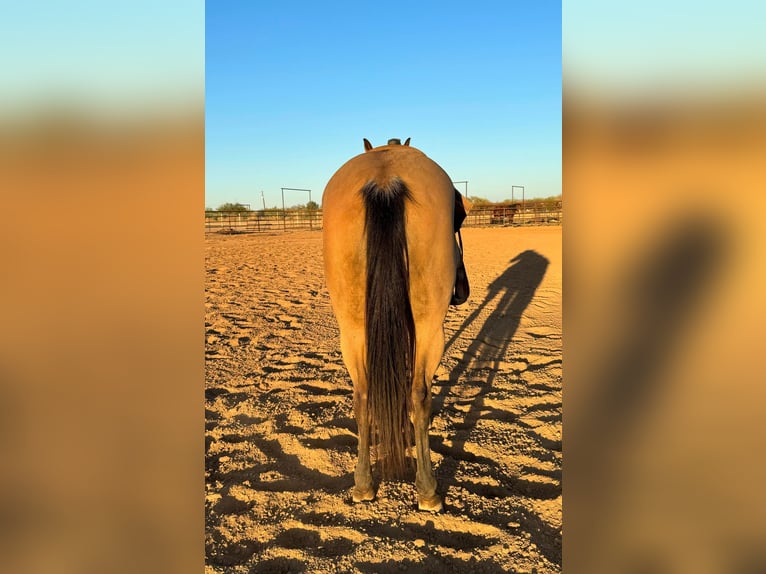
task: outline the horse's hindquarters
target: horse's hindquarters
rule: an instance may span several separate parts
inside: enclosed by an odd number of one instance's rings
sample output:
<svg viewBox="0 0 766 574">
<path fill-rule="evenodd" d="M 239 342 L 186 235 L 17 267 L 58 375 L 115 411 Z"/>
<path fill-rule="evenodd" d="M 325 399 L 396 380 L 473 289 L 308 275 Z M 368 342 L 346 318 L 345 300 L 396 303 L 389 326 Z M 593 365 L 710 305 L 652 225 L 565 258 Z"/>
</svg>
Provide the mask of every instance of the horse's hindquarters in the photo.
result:
<svg viewBox="0 0 766 574">
<path fill-rule="evenodd" d="M 355 501 L 370 499 L 372 491 L 369 451 L 371 437 L 379 442 L 378 458 L 382 471 L 401 469 L 404 463 L 411 420 L 414 426 L 417 461 L 416 483 L 420 508 L 439 511 L 441 506 L 432 469 L 428 444 L 431 398 L 430 383 L 441 358 L 444 343 L 443 322 L 452 295 L 457 261 L 454 234 L 454 189 L 447 174 L 418 150 L 397 146 L 374 150 L 350 160 L 330 179 L 323 198 L 325 271 L 328 288 L 340 329 L 343 358 L 354 384 L 354 406 L 359 432 L 359 454 L 352 497 Z"/>
</svg>

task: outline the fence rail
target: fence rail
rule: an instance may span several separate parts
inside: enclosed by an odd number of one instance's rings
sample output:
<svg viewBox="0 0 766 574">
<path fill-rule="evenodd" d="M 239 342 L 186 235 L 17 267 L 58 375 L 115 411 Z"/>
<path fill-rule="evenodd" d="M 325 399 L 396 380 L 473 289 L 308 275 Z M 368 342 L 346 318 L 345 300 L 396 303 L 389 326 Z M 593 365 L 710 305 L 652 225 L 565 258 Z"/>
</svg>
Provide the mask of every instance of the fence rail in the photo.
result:
<svg viewBox="0 0 766 574">
<path fill-rule="evenodd" d="M 507 204 L 494 204 L 474 206 L 468 213 L 462 227 L 506 226 L 511 225 L 560 225 L 563 221 L 563 210 L 561 202 L 530 202 Z"/>
<path fill-rule="evenodd" d="M 276 232 L 292 230 L 318 230 L 322 228 L 323 219 L 321 210 L 254 210 L 250 211 L 205 211 L 205 233 L 243 233 Z M 563 221 L 563 211 L 561 202 L 554 204 L 547 202 L 525 202 L 524 204 L 488 205 L 475 206 L 467 215 L 462 227 L 473 227 L 531 225 L 560 225 Z"/>
<path fill-rule="evenodd" d="M 272 210 L 262 211 L 205 211 L 205 233 L 255 233 L 260 232 L 296 230 L 301 229 L 322 229 L 322 210 Z"/>
</svg>

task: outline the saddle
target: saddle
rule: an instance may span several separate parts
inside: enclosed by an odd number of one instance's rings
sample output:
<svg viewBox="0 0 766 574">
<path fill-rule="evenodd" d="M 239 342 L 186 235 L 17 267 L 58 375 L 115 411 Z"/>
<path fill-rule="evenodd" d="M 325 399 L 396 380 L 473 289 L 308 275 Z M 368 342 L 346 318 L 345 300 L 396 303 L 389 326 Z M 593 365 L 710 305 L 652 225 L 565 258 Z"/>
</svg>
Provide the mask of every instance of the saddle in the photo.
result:
<svg viewBox="0 0 766 574">
<path fill-rule="evenodd" d="M 460 260 L 457 266 L 453 294 L 449 305 L 455 306 L 460 305 L 466 301 L 470 293 L 469 283 L 463 259 L 463 248 L 460 228 L 467 215 L 465 201 L 462 195 L 455 188 L 454 227 L 454 232 L 457 233 L 459 249 Z"/>
</svg>

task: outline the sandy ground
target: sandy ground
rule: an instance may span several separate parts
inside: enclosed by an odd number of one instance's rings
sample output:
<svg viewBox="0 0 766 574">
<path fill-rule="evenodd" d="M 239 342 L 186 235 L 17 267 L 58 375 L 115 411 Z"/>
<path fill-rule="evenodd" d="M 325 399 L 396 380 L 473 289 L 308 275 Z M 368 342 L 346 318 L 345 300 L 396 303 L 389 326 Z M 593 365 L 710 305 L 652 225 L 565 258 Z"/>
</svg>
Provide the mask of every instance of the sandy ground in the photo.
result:
<svg viewBox="0 0 766 574">
<path fill-rule="evenodd" d="M 447 345 L 435 382 L 431 448 L 439 489 L 445 498 L 445 511 L 439 514 L 418 512 L 413 481 L 383 482 L 373 503 L 352 504 L 349 497 L 356 457 L 356 424 L 353 418 L 351 384 L 340 356 L 338 330 L 323 278 L 320 231 L 235 236 L 209 235 L 206 241 L 206 572 L 328 572 L 548 573 L 561 571 L 562 493 L 562 420 L 561 227 L 526 228 L 466 229 L 463 235 L 472 296 L 463 306 L 450 308 L 445 325 Z"/>
</svg>

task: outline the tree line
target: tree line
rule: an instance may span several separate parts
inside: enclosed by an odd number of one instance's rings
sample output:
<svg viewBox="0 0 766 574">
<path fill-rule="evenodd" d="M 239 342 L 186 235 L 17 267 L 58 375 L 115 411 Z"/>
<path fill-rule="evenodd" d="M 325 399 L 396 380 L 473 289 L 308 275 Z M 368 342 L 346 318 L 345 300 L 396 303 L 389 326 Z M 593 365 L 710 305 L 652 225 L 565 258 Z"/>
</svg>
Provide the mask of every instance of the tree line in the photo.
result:
<svg viewBox="0 0 766 574">
<path fill-rule="evenodd" d="M 264 211 L 265 210 L 253 210 L 247 205 L 240 203 L 232 203 L 228 202 L 220 205 L 217 208 L 205 207 L 205 211 L 232 212 Z M 310 201 L 305 204 L 297 204 L 286 208 L 286 210 L 301 211 L 307 210 L 310 211 L 317 211 L 320 207 L 315 201 Z M 277 211 L 281 209 L 276 206 L 266 209 L 265 211 Z"/>
<path fill-rule="evenodd" d="M 216 208 L 206 207 L 204 211 L 235 212 L 243 212 L 252 211 L 249 206 L 241 203 L 232 203 L 228 202 L 220 205 Z M 509 205 L 513 203 L 522 203 L 518 200 L 514 200 L 506 199 L 498 202 L 494 202 L 482 197 L 476 196 L 470 196 L 470 199 L 474 206 L 490 205 L 494 206 L 499 205 Z M 543 198 L 531 198 L 526 200 L 526 203 L 534 203 L 543 204 L 551 209 L 555 209 L 556 205 L 562 200 L 562 195 Z M 315 211 L 320 209 L 320 205 L 314 201 L 310 201 L 305 204 L 297 204 L 286 208 L 287 210 L 298 211 Z M 277 211 L 281 208 L 274 206 L 264 211 Z"/>
</svg>

